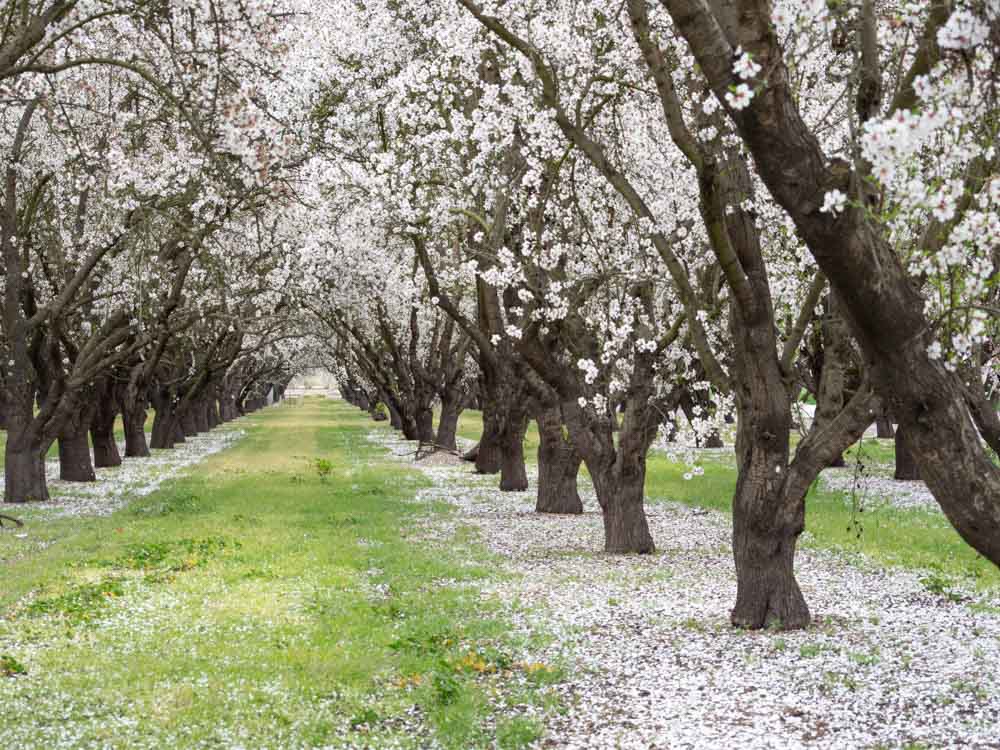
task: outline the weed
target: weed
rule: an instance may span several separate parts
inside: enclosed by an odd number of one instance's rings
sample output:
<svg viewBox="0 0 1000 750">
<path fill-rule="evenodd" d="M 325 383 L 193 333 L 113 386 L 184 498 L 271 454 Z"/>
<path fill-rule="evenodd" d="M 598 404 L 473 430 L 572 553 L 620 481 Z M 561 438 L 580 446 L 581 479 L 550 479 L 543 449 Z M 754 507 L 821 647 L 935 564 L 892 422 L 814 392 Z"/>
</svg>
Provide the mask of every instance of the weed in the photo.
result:
<svg viewBox="0 0 1000 750">
<path fill-rule="evenodd" d="M 517 750 L 528 747 L 542 736 L 543 727 L 536 718 L 518 716 L 502 719 L 498 722 L 496 732 L 498 746 L 504 750 Z"/>
<path fill-rule="evenodd" d="M 124 592 L 121 581 L 110 577 L 96 583 L 75 585 L 64 593 L 53 597 L 37 599 L 28 604 L 24 611 L 28 616 L 55 615 L 61 616 L 74 623 L 86 622 L 92 620 L 102 611 L 109 600 L 122 596 Z"/>
<path fill-rule="evenodd" d="M 432 685 L 434 698 L 437 703 L 444 706 L 454 703 L 459 697 L 461 690 L 461 684 L 454 676 L 446 672 L 439 672 L 434 674 L 432 681 Z"/>
<path fill-rule="evenodd" d="M 15 677 L 27 674 L 27 668 L 15 658 L 9 655 L 4 654 L 0 656 L 0 675 L 7 677 Z"/>
<path fill-rule="evenodd" d="M 333 464 L 329 459 L 323 458 L 313 458 L 313 465 L 319 477 L 320 481 L 325 483 L 328 479 L 333 469 Z"/>
</svg>

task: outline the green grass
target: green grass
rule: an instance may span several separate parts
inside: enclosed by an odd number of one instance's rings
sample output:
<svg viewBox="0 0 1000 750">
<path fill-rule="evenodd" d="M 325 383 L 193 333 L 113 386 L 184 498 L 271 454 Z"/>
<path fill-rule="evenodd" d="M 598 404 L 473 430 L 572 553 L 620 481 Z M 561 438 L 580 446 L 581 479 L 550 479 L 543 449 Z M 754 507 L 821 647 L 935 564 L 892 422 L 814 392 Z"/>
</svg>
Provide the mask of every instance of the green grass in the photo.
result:
<svg viewBox="0 0 1000 750">
<path fill-rule="evenodd" d="M 861 554 L 876 563 L 893 567 L 932 571 L 925 579 L 930 589 L 949 589 L 959 583 L 985 588 L 1000 588 L 1000 570 L 967 545 L 940 512 L 915 509 L 900 509 L 884 505 L 857 512 L 841 492 L 825 492 L 814 486 L 807 497 L 806 535 L 801 542 L 802 546 Z M 671 461 L 663 455 L 652 452 L 647 463 L 646 493 L 651 502 L 674 500 L 693 507 L 706 508 L 730 513 L 737 472 L 731 456 L 703 460 L 704 475 L 687 481 L 682 477 L 688 470 L 686 466 Z M 865 439 L 859 451 L 867 464 L 893 465 L 894 460 L 892 440 Z M 468 410 L 462 413 L 459 424 L 459 435 L 476 441 L 481 433 L 481 414 L 477 411 Z M 536 461 L 537 431 L 532 421 L 525 440 L 526 461 Z M 859 453 L 856 445 L 845 454 L 849 465 Z"/>
<path fill-rule="evenodd" d="M 526 645 L 515 636 L 496 603 L 481 600 L 483 580 L 499 576 L 485 551 L 468 534 L 439 547 L 412 538 L 421 523 L 439 523 L 449 508 L 409 502 L 424 482 L 421 475 L 386 459 L 382 450 L 365 441 L 371 422 L 345 404 L 309 399 L 265 411 L 244 422 L 249 434 L 234 447 L 207 460 L 190 475 L 106 518 L 66 519 L 29 525 L 29 534 L 46 534 L 51 544 L 40 553 L 11 533 L 0 536 L 0 747 L 208 747 L 425 746 L 429 737 L 413 731 L 408 717 L 444 747 L 523 747 L 538 738 L 542 727 L 532 720 L 499 717 L 496 732 L 486 729 L 492 704 L 533 703 L 554 708 L 548 685 L 561 675 L 555 666 L 522 664 L 514 657 Z"/>
</svg>

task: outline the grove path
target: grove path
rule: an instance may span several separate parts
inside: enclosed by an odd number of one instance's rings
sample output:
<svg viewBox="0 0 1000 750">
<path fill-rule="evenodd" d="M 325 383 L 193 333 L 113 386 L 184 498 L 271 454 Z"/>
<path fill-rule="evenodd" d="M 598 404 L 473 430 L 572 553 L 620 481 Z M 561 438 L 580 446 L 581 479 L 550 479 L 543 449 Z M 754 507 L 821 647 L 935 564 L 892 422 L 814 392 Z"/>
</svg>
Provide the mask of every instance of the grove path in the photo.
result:
<svg viewBox="0 0 1000 750">
<path fill-rule="evenodd" d="M 459 525 L 473 526 L 512 577 L 483 591 L 505 601 L 522 629 L 552 632 L 555 643 L 536 658 L 569 663 L 570 679 L 559 687 L 570 711 L 549 718 L 543 748 L 693 748 L 1000 747 L 1000 600 L 973 594 L 943 596 L 930 592 L 918 572 L 881 569 L 831 553 L 800 551 L 797 560 L 797 576 L 814 615 L 815 626 L 799 633 L 739 632 L 730 627 L 727 617 L 736 589 L 728 517 L 667 502 L 651 503 L 647 512 L 658 551 L 654 556 L 604 556 L 602 523 L 592 491 L 584 493 L 585 514 L 578 517 L 551 517 L 533 513 L 533 493 L 499 493 L 495 478 L 473 475 L 469 464 L 436 461 L 418 464 L 434 484 L 418 496 L 423 502 L 446 501 L 459 508 L 448 525 L 423 528 L 424 535 L 445 545 Z M 404 461 L 412 461 L 414 447 L 387 430 L 375 428 L 370 435 Z"/>
</svg>

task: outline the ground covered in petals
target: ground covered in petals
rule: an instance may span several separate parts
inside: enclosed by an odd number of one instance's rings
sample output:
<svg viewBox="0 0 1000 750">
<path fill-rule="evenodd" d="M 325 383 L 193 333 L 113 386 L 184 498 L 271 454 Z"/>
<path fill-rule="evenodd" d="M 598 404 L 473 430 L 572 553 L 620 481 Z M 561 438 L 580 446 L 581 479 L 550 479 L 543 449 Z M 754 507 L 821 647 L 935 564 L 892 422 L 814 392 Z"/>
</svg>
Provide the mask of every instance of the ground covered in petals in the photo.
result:
<svg viewBox="0 0 1000 750">
<path fill-rule="evenodd" d="M 936 570 L 883 569 L 860 555 L 808 549 L 798 556 L 797 575 L 815 616 L 815 626 L 799 633 L 743 632 L 731 628 L 726 617 L 736 593 L 727 515 L 665 500 L 652 500 L 648 513 L 658 552 L 651 556 L 609 556 L 602 554 L 602 522 L 592 492 L 586 493 L 583 517 L 557 517 L 534 514 L 532 493 L 500 493 L 494 477 L 475 476 L 468 465 L 424 469 L 434 485 L 418 494 L 423 502 L 449 502 L 460 510 L 448 523 L 469 525 L 500 559 L 511 578 L 493 592 L 522 613 L 521 628 L 553 631 L 555 642 L 532 658 L 563 661 L 572 666 L 559 691 L 569 709 L 548 722 L 542 746 L 566 748 L 863 747 L 997 747 L 1000 743 L 1000 680 L 994 667 L 1000 660 L 1000 598 L 995 590 L 944 577 Z M 376 435 L 403 460 L 411 460 L 412 446 L 385 432 Z M 435 523 L 422 531 L 429 540 L 444 543 L 452 529 Z"/>
</svg>

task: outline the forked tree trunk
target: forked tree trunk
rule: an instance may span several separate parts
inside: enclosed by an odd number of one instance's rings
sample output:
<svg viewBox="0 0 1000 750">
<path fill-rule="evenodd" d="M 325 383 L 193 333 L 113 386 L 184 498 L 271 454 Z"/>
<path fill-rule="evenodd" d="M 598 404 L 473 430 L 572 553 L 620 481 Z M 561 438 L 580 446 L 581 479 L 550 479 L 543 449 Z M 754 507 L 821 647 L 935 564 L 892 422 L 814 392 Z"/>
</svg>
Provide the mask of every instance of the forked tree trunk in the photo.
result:
<svg viewBox="0 0 1000 750">
<path fill-rule="evenodd" d="M 174 444 L 182 444 L 186 443 L 186 436 L 181 419 L 176 417 L 172 421 L 173 436 L 172 434 Z"/>
<path fill-rule="evenodd" d="M 443 398 L 436 438 L 437 445 L 450 450 L 457 450 L 457 429 L 458 421 L 461 411 L 461 399 Z"/>
<path fill-rule="evenodd" d="M 852 206 L 837 214 L 817 210 L 817 197 L 835 188 L 852 193 L 858 177 L 842 159 L 830 159 L 803 118 L 796 102 L 778 37 L 765 3 L 756 3 L 761 12 L 740 12 L 744 3 L 713 4 L 728 9 L 734 20 L 721 25 L 705 3 L 664 0 L 679 32 L 683 35 L 718 97 L 732 82 L 732 62 L 718 53 L 724 46 L 749 48 L 767 73 L 769 84 L 747 109 L 730 113 L 770 194 L 788 213 L 819 266 L 846 303 L 853 332 L 869 365 L 872 383 L 901 428 L 911 432 L 907 436 L 920 460 L 920 473 L 951 523 L 971 546 L 1000 566 L 1000 472 L 982 443 L 966 401 L 964 381 L 927 353 L 933 327 L 925 314 L 925 302 L 892 243 L 871 221 L 866 206 Z"/>
<path fill-rule="evenodd" d="M 898 480 L 906 480 L 911 481 L 920 479 L 918 464 L 908 438 L 907 431 L 900 426 L 897 430 L 895 436 L 895 469 L 894 478 Z"/>
<path fill-rule="evenodd" d="M 578 514 L 583 512 L 583 505 L 578 491 L 577 482 L 581 458 L 564 435 L 562 419 L 558 408 L 540 409 L 536 419 L 540 439 L 537 456 L 538 470 L 538 491 L 535 511 L 541 513 L 568 514 Z"/>
<path fill-rule="evenodd" d="M 114 425 L 118 410 L 117 405 L 107 394 L 99 393 L 98 398 L 97 408 L 91 421 L 90 432 L 94 456 L 94 466 L 100 468 L 119 466 L 123 463 L 114 434 Z"/>
</svg>

